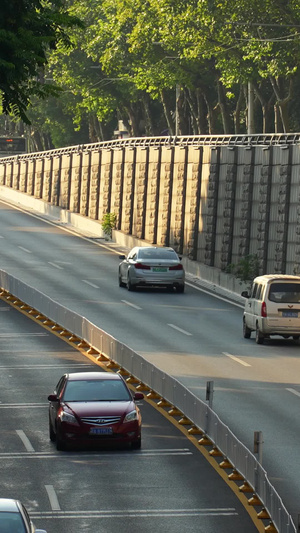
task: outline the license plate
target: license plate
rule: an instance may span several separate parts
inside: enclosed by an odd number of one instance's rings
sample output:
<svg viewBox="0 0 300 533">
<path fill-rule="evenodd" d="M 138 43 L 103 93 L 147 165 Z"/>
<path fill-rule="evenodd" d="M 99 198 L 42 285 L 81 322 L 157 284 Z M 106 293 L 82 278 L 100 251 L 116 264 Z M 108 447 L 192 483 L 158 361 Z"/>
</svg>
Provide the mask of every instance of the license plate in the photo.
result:
<svg viewBox="0 0 300 533">
<path fill-rule="evenodd" d="M 167 268 L 161 267 L 154 267 L 152 268 L 153 272 L 167 272 Z"/>
<path fill-rule="evenodd" d="M 283 317 L 298 318 L 298 312 L 296 311 L 292 311 L 286 310 L 288 311 L 282 311 L 282 315 Z"/>
<path fill-rule="evenodd" d="M 90 434 L 93 435 L 112 435 L 113 431 L 112 428 L 108 427 L 109 428 L 91 428 L 90 430 Z"/>
</svg>

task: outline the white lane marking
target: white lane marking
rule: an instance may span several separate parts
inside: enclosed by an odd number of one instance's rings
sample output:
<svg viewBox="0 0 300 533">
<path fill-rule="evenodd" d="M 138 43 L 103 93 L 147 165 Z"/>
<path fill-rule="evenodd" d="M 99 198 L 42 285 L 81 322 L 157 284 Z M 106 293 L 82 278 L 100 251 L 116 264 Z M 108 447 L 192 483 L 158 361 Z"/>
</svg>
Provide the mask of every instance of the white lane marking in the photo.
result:
<svg viewBox="0 0 300 533">
<path fill-rule="evenodd" d="M 58 269 L 62 269 L 64 268 L 52 262 L 48 262 L 48 264 Z"/>
<path fill-rule="evenodd" d="M 187 282 L 186 281 L 186 285 L 192 287 L 197 290 L 214 297 L 216 298 L 232 305 L 234 305 L 242 309 L 244 309 L 244 305 L 238 303 L 233 301 L 228 298 L 220 296 L 213 292 L 213 289 L 211 292 L 197 286 L 191 283 Z"/>
<path fill-rule="evenodd" d="M 0 235 L 0 239 L 3 239 L 4 237 Z"/>
<path fill-rule="evenodd" d="M 31 254 L 32 252 L 26 248 L 22 247 L 23 246 L 18 246 L 19 248 L 20 249 L 25 252 Z"/>
<path fill-rule="evenodd" d="M 35 451 L 27 436 L 25 434 L 23 430 L 16 430 L 16 432 L 19 437 L 22 441 L 24 445 L 27 452 L 33 452 Z"/>
<path fill-rule="evenodd" d="M 43 407 L 43 408 L 47 407 L 48 404 L 44 403 L 39 403 L 41 404 L 36 403 L 36 404 L 31 403 L 27 404 L 26 403 L 22 404 L 20 403 L 16 403 L 6 404 L 0 403 L 0 409 L 11 408 L 15 408 L 13 409 L 20 408 L 27 408 L 25 409 L 32 408 L 38 408 Z"/>
<path fill-rule="evenodd" d="M 87 280 L 82 280 L 83 282 L 94 288 L 99 289 L 99 288 L 100 287 L 95 284 Z"/>
<path fill-rule="evenodd" d="M 192 333 L 188 332 L 189 331 L 184 330 L 173 324 L 168 324 L 168 326 L 188 336 L 192 336 Z"/>
<path fill-rule="evenodd" d="M 130 453 L 116 453 L 118 452 L 112 454 L 108 452 L 98 453 L 72 453 L 72 455 L 68 456 L 51 452 L 34 452 L 30 453 L 26 452 L 0 452 L 0 459 L 6 460 L 8 458 L 22 459 L 23 457 L 34 459 L 52 458 L 56 461 L 61 460 L 64 462 L 70 459 L 71 463 L 75 457 L 84 458 L 102 459 L 104 457 L 113 461 L 117 455 L 118 456 L 136 461 L 138 458 L 142 459 L 146 457 L 153 456 L 188 456 L 193 455 L 193 452 L 186 449 L 182 449 L 166 450 L 160 449 L 158 450 L 144 450 L 134 454 Z"/>
<path fill-rule="evenodd" d="M 297 391 L 291 388 L 287 388 L 286 390 L 299 397 L 300 397 L 300 392 Z"/>
<path fill-rule="evenodd" d="M 49 336 L 49 334 L 47 333 L 0 333 L 0 338 L 12 338 L 25 337 L 23 336 L 30 337 L 42 337 Z"/>
<path fill-rule="evenodd" d="M 54 511 L 59 511 L 61 510 L 56 493 L 53 486 L 51 485 L 45 485 L 45 488 L 47 492 L 50 503 L 51 509 Z"/>
<path fill-rule="evenodd" d="M 17 369 L 15 368 L 22 369 L 37 369 L 35 368 L 41 369 L 45 368 L 50 369 L 65 368 L 66 364 L 43 364 L 37 365 L 39 364 L 34 364 L 32 365 L 0 365 L 0 370 L 3 369 Z M 94 365 L 92 363 L 80 364 L 73 363 L 68 363 L 68 367 L 73 368 L 92 367 L 94 368 Z M 32 353 L 32 351 L 29 352 Z"/>
<path fill-rule="evenodd" d="M 222 352 L 223 354 L 224 355 L 235 361 L 244 366 L 248 367 L 252 366 L 248 363 L 247 363 L 239 358 L 234 356 L 231 354 L 224 352 Z"/>
<path fill-rule="evenodd" d="M 121 302 L 125 303 L 125 304 L 138 310 L 141 310 L 142 308 L 125 300 L 121 300 Z"/>
<path fill-rule="evenodd" d="M 10 307 L 8 308 L 4 307 L 0 307 L 0 312 L 3 312 L 10 311 L 11 308 Z"/>
<path fill-rule="evenodd" d="M 49 511 L 43 512 L 34 511 L 29 509 L 30 515 L 35 519 L 60 519 L 83 518 L 107 518 L 122 517 L 124 518 L 129 517 L 133 518 L 138 517 L 173 517 L 210 516 L 237 516 L 238 514 L 235 508 L 216 508 L 180 509 L 139 509 L 117 510 L 96 510 L 74 511 L 63 511 L 55 513 Z"/>
</svg>

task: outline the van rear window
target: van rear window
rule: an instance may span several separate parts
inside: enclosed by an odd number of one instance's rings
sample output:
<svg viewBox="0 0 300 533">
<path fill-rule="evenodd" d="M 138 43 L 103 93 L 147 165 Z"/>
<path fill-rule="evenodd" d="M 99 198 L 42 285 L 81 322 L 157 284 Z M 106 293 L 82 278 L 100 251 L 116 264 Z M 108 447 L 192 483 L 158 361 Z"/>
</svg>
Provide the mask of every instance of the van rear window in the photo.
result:
<svg viewBox="0 0 300 533">
<path fill-rule="evenodd" d="M 269 291 L 269 300 L 278 303 L 300 303 L 300 283 L 292 283 L 294 282 L 287 283 L 282 283 L 280 282 L 278 283 L 275 282 L 271 284 Z"/>
</svg>

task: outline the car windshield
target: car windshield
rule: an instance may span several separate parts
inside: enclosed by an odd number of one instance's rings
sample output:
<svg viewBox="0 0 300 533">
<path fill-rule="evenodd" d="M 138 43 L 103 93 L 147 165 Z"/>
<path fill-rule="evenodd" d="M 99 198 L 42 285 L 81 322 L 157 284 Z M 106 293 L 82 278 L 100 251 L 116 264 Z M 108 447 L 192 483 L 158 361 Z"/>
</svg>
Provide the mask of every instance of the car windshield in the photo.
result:
<svg viewBox="0 0 300 533">
<path fill-rule="evenodd" d="M 77 380 L 68 382 L 62 400 L 70 402 L 72 401 L 77 402 L 102 401 L 130 401 L 132 398 L 125 384 L 120 380 Z"/>
<path fill-rule="evenodd" d="M 1 512 L 0 515 L 0 529 L 1 533 L 26 533 L 26 530 L 24 525 L 23 520 L 20 514 L 16 512 Z"/>
<path fill-rule="evenodd" d="M 300 283 L 295 283 L 289 282 L 291 283 L 272 283 L 270 287 L 269 296 L 269 300 L 274 302 L 281 303 L 300 303 Z"/>
<path fill-rule="evenodd" d="M 138 254 L 139 259 L 152 259 L 173 260 L 178 260 L 177 254 L 172 250 L 165 249 L 161 248 L 157 249 L 158 248 L 147 248 L 144 250 L 140 250 Z"/>
</svg>

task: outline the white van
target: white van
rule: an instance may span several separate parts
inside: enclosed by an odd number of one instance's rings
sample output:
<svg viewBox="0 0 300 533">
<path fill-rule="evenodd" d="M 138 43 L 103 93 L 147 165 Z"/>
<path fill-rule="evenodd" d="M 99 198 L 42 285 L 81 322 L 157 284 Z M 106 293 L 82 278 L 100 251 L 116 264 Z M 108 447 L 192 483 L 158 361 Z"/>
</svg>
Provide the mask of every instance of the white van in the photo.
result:
<svg viewBox="0 0 300 533">
<path fill-rule="evenodd" d="M 285 338 L 293 337 L 293 339 L 298 341 L 300 334 L 300 276 L 274 274 L 259 276 L 254 279 L 250 294 L 246 291 L 242 292 L 242 296 L 246 298 L 243 320 L 243 334 L 244 338 L 250 338 L 252 330 L 256 332 L 256 344 L 262 344 L 264 340 L 272 335 L 279 335 Z"/>
</svg>

